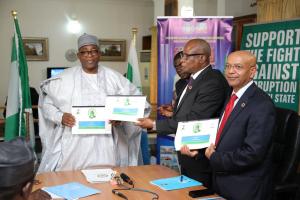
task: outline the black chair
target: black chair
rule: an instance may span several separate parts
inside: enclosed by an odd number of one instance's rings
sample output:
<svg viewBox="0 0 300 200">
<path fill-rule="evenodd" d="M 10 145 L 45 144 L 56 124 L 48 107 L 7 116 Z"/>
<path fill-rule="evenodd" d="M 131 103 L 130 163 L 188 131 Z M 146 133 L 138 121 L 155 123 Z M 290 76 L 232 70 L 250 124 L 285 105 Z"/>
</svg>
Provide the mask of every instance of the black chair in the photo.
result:
<svg viewBox="0 0 300 200">
<path fill-rule="evenodd" d="M 276 129 L 274 134 L 273 143 L 273 158 L 274 174 L 273 178 L 274 182 L 273 199 L 276 200 L 282 199 L 287 200 L 291 199 L 296 199 L 297 191 L 299 189 L 299 185 L 296 183 L 297 173 L 297 168 L 299 163 L 300 151 L 300 119 L 297 113 L 291 110 L 279 108 L 276 108 Z"/>
</svg>

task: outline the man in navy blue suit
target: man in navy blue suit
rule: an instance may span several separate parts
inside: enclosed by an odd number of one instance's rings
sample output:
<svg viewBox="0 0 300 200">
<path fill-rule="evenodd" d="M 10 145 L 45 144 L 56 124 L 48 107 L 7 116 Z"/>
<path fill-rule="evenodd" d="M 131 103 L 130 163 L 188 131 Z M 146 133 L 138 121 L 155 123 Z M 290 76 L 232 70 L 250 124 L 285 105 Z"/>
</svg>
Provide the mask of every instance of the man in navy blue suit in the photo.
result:
<svg viewBox="0 0 300 200">
<path fill-rule="evenodd" d="M 227 60 L 225 72 L 226 79 L 233 90 L 229 101 L 228 100 L 220 121 L 216 142 L 206 149 L 205 154 L 209 160 L 213 171 L 213 185 L 216 192 L 227 199 L 234 200 L 238 199 L 247 200 L 253 200 L 260 199 L 262 200 L 271 199 L 272 187 L 271 148 L 270 149 L 272 136 L 275 123 L 275 107 L 270 97 L 263 91 L 257 87 L 253 80 L 256 70 L 256 59 L 254 55 L 247 51 L 237 51 L 230 54 Z"/>
</svg>

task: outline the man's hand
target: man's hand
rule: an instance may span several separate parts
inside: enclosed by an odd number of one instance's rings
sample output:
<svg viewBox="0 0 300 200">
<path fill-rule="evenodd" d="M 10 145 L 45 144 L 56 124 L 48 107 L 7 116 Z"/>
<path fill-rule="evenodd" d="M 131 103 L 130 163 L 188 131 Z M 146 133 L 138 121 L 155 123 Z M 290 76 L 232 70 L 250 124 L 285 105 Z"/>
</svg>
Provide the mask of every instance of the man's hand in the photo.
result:
<svg viewBox="0 0 300 200">
<path fill-rule="evenodd" d="M 185 146 L 182 146 L 180 150 L 181 154 L 186 155 L 190 157 L 194 157 L 198 154 L 198 150 L 190 150 L 188 146 L 187 145 L 183 145 Z"/>
<path fill-rule="evenodd" d="M 209 160 L 211 156 L 215 151 L 216 147 L 214 144 L 213 144 L 211 144 L 208 148 L 207 147 L 205 151 L 205 155 Z"/>
<path fill-rule="evenodd" d="M 158 108 L 159 114 L 166 117 L 172 117 L 173 115 L 173 109 L 172 105 L 163 105 L 159 107 Z"/>
<path fill-rule="evenodd" d="M 72 128 L 75 124 L 75 118 L 72 114 L 68 113 L 64 113 L 62 117 L 62 121 L 61 123 L 66 126 Z"/>
<path fill-rule="evenodd" d="M 37 190 L 31 193 L 28 199 L 31 200 L 50 200 L 52 199 L 50 195 L 46 192 L 40 189 Z"/>
<path fill-rule="evenodd" d="M 153 129 L 153 123 L 154 121 L 152 119 L 148 118 L 141 118 L 137 120 L 139 121 L 135 123 L 137 124 L 136 125 L 140 126 L 140 127 L 149 129 Z"/>
</svg>

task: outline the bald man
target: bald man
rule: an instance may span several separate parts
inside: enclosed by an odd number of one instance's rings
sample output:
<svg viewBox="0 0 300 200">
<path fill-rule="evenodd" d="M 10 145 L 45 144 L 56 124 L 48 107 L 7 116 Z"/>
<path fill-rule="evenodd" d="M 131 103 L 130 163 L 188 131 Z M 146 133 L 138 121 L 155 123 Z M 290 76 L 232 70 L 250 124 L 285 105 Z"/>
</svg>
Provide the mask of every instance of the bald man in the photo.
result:
<svg viewBox="0 0 300 200">
<path fill-rule="evenodd" d="M 275 123 L 275 108 L 271 99 L 266 93 L 257 87 L 253 80 L 256 70 L 256 59 L 254 55 L 247 51 L 237 51 L 230 54 L 228 57 L 225 70 L 225 76 L 229 84 L 233 89 L 231 97 L 227 103 L 222 116 L 217 135 L 216 143 L 206 149 L 205 154 L 210 161 L 214 176 L 213 183 L 216 192 L 227 199 L 234 200 L 240 199 L 245 200 L 262 200 L 271 199 L 272 189 L 272 182 L 271 153 L 270 149 L 272 135 Z"/>
<path fill-rule="evenodd" d="M 219 117 L 223 106 L 229 91 L 229 87 L 223 75 L 217 70 L 211 68 L 210 61 L 211 48 L 205 40 L 199 39 L 193 39 L 188 41 L 184 47 L 181 60 L 181 73 L 191 74 L 189 83 L 183 90 L 176 100 L 172 118 L 155 121 L 148 118 L 139 120 L 139 125 L 145 128 L 154 128 L 161 135 L 167 135 L 176 133 L 178 122 L 183 121 L 199 120 Z M 178 152 L 178 157 L 182 174 L 202 182 L 207 187 L 211 187 L 211 172 L 208 160 L 204 154 L 204 149 L 192 152 L 186 147 L 184 151 Z"/>
</svg>

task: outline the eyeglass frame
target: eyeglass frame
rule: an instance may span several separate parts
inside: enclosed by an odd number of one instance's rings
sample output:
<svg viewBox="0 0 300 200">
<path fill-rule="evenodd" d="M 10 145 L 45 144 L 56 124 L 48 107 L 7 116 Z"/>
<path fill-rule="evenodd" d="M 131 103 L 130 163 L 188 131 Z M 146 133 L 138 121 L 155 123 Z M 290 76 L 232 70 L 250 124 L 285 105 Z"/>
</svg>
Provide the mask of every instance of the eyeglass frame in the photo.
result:
<svg viewBox="0 0 300 200">
<path fill-rule="evenodd" d="M 183 52 L 180 54 L 182 60 L 183 59 L 188 59 L 189 57 L 201 55 L 207 55 L 203 53 L 197 53 L 191 54 L 183 53 Z"/>
<path fill-rule="evenodd" d="M 85 51 L 79 51 L 80 55 L 86 57 L 90 55 L 93 56 L 95 56 L 99 54 L 99 50 L 97 49 L 91 49 L 93 50 Z"/>
<path fill-rule="evenodd" d="M 240 71 L 244 69 L 244 66 L 240 64 L 235 64 L 231 65 L 227 63 L 226 65 L 225 63 L 225 70 L 234 69 L 236 71 Z M 255 66 L 250 66 L 250 68 L 253 67 L 257 67 Z"/>
</svg>

